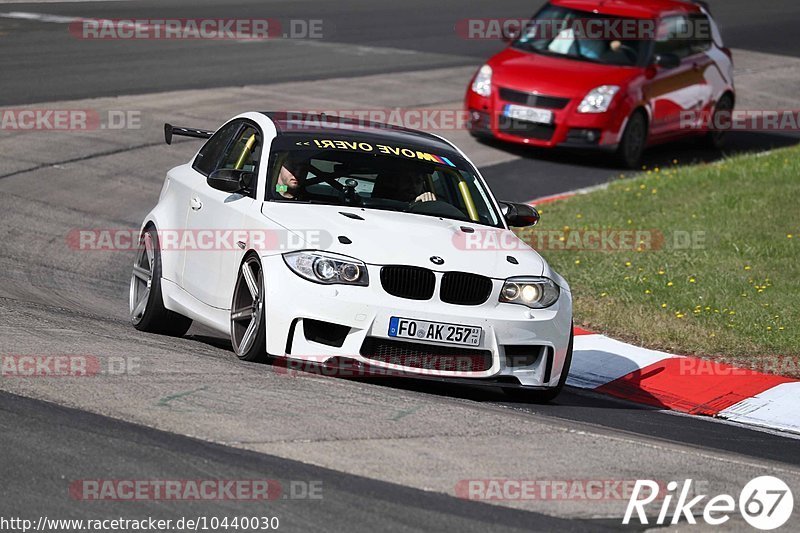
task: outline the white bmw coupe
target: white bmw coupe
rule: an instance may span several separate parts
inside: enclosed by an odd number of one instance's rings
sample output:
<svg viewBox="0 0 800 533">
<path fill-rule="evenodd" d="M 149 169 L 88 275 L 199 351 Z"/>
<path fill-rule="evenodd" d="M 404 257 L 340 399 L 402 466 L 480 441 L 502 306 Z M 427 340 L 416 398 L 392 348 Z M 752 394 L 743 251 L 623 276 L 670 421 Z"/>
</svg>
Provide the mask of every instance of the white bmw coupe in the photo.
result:
<svg viewBox="0 0 800 533">
<path fill-rule="evenodd" d="M 568 283 L 508 228 L 535 225 L 539 214 L 529 205 L 496 201 L 476 167 L 456 146 L 436 135 L 388 125 L 320 116 L 250 112 L 234 117 L 215 132 L 164 125 L 167 144 L 174 134 L 208 139 L 193 159 L 168 171 L 158 203 L 144 220 L 130 285 L 130 315 L 138 330 L 183 336 L 194 320 L 230 337 L 236 355 L 244 361 L 265 361 L 274 356 L 326 365 L 343 362 L 380 372 L 496 385 L 518 399 L 551 401 L 564 387 L 572 356 L 572 299 Z"/>
</svg>

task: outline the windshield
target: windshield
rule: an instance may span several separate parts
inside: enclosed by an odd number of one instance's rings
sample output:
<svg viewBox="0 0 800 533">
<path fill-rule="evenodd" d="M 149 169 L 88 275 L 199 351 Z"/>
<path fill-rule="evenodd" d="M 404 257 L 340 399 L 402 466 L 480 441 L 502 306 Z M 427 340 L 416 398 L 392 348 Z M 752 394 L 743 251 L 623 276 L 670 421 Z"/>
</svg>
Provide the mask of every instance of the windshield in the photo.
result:
<svg viewBox="0 0 800 533">
<path fill-rule="evenodd" d="M 466 161 L 453 154 L 437 156 L 430 147 L 396 146 L 372 142 L 325 139 L 321 137 L 288 143 L 291 147 L 274 149 L 271 159 L 267 200 L 286 201 L 359 207 L 417 214 L 502 227 L 500 216 L 491 203 L 489 193 Z"/>
<path fill-rule="evenodd" d="M 544 55 L 549 55 L 596 63 L 623 66 L 636 66 L 643 55 L 648 36 L 654 25 L 654 21 L 623 18 L 548 5 L 539 12 L 524 28 L 519 38 L 511 45 L 515 48 Z"/>
</svg>

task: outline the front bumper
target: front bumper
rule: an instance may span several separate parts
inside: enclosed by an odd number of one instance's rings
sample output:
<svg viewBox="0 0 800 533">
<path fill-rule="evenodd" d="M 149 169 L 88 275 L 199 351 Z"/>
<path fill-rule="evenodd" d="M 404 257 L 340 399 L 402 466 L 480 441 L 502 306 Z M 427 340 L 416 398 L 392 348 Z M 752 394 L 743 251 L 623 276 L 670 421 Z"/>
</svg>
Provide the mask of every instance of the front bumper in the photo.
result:
<svg viewBox="0 0 800 533">
<path fill-rule="evenodd" d="M 368 265 L 371 284 L 367 287 L 316 284 L 301 278 L 289 270 L 280 255 L 262 258 L 266 282 L 266 332 L 268 353 L 317 364 L 344 359 L 373 368 L 387 370 L 386 376 L 399 374 L 458 380 L 488 380 L 541 388 L 555 387 L 561 375 L 571 332 L 572 308 L 571 293 L 562 288 L 559 300 L 547 310 L 531 310 L 524 306 L 497 302 L 502 281 L 494 280 L 491 296 L 484 304 L 473 306 L 447 304 L 438 299 L 441 274 L 437 273 L 437 287 L 432 299 L 424 301 L 406 299 L 390 295 L 383 290 L 380 279 L 380 266 Z M 420 341 L 389 337 L 389 323 L 392 316 L 434 322 L 481 327 L 484 331 L 479 345 L 470 348 L 432 341 Z"/>
<path fill-rule="evenodd" d="M 525 105 L 517 101 L 504 100 L 496 89 L 489 98 L 468 91 L 465 101 L 465 108 L 469 116 L 468 126 L 473 135 L 489 137 L 508 142 L 546 148 L 556 147 L 613 151 L 619 145 L 626 115 L 621 105 L 614 103 L 606 113 L 589 114 L 576 112 L 581 98 L 563 99 L 569 101 L 562 107 L 547 107 L 553 114 L 553 124 L 538 124 L 510 119 L 502 114 L 505 106 L 510 104 Z M 511 91 L 517 94 L 521 91 Z"/>
</svg>

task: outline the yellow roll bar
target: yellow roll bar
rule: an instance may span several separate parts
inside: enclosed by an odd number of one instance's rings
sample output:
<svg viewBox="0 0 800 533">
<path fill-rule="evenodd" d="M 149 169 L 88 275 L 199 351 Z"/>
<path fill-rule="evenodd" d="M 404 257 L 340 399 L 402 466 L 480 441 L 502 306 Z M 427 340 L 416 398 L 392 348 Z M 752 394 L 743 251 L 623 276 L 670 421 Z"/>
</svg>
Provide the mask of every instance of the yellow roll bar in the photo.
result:
<svg viewBox="0 0 800 533">
<path fill-rule="evenodd" d="M 243 167 L 248 155 L 250 154 L 256 141 L 256 134 L 252 134 L 247 141 L 244 146 L 241 153 L 234 166 L 234 169 L 238 170 Z"/>
<path fill-rule="evenodd" d="M 459 177 L 458 188 L 462 197 L 470 219 L 475 222 L 479 222 L 479 216 L 473 199 L 467 183 L 460 175 Z"/>
</svg>

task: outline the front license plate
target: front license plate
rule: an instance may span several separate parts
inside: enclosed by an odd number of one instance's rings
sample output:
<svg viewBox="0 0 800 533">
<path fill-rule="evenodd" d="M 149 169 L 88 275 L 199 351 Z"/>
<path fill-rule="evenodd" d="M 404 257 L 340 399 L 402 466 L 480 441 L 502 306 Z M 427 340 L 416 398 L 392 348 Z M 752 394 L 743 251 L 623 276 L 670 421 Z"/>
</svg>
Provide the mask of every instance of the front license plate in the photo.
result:
<svg viewBox="0 0 800 533">
<path fill-rule="evenodd" d="M 474 346 L 479 345 L 483 328 L 477 327 L 435 322 L 431 322 L 397 317 L 391 317 L 388 333 L 390 337 L 406 338 L 431 341 L 461 345 Z"/>
<path fill-rule="evenodd" d="M 536 123 L 547 124 L 551 124 L 553 121 L 553 113 L 549 110 L 525 106 L 511 104 L 507 104 L 504 108 L 503 113 L 507 117 L 518 120 Z"/>
</svg>

